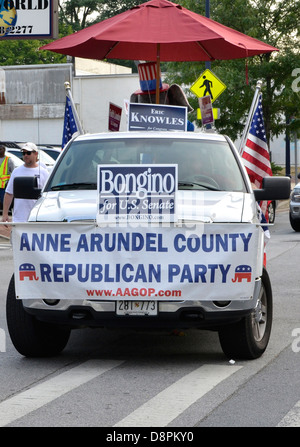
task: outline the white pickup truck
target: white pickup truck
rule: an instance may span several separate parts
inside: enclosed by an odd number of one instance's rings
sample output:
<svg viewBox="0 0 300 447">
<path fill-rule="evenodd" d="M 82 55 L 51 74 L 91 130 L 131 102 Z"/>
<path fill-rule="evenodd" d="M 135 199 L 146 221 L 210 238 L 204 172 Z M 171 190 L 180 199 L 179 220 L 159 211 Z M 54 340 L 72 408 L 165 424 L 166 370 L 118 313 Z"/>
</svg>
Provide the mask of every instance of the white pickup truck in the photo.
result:
<svg viewBox="0 0 300 447">
<path fill-rule="evenodd" d="M 43 191 L 38 191 L 32 178 L 19 178 L 15 183 L 15 197 L 39 197 L 27 223 L 13 226 L 14 273 L 7 293 L 7 322 L 10 335 L 16 349 L 24 356 L 41 356 L 56 355 L 65 348 L 72 329 L 86 327 L 170 329 L 206 329 L 218 331 L 223 352 L 230 358 L 254 359 L 262 355 L 268 344 L 272 323 L 272 292 L 269 277 L 264 264 L 264 230 L 257 205 L 257 201 L 287 199 L 290 194 L 290 179 L 285 177 L 265 177 L 262 189 L 253 191 L 240 156 L 229 138 L 220 134 L 185 132 L 114 132 L 79 136 L 72 140 L 60 155 Z"/>
</svg>

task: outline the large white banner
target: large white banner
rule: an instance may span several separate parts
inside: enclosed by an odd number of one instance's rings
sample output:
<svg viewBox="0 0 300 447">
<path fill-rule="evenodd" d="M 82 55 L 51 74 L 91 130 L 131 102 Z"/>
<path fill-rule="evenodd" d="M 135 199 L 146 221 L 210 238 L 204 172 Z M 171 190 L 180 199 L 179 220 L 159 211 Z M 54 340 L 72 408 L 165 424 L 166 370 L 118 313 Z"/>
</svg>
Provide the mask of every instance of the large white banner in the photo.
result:
<svg viewBox="0 0 300 447">
<path fill-rule="evenodd" d="M 153 226 L 122 227 L 114 226 L 98 227 L 94 225 L 54 224 L 17 224 L 12 231 L 16 288 L 17 297 L 23 299 L 132 300 L 142 299 L 161 300 L 246 300 L 251 298 L 253 294 L 255 277 L 260 273 L 262 253 L 262 231 L 260 227 L 250 224 L 202 224 L 190 226 L 182 226 L 174 224 Z"/>
</svg>

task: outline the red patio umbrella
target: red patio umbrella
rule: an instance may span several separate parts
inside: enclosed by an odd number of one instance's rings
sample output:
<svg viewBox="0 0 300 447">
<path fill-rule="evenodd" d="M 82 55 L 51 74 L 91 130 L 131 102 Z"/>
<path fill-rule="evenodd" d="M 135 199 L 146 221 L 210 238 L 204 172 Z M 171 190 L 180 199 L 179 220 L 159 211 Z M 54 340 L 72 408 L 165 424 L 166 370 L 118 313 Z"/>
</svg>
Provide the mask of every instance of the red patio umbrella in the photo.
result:
<svg viewBox="0 0 300 447">
<path fill-rule="evenodd" d="M 157 61 L 157 77 L 160 78 L 160 61 L 212 61 L 216 59 L 225 60 L 247 57 L 279 50 L 273 47 L 189 10 L 179 5 L 166 0 L 151 0 L 129 10 L 46 45 L 40 48 L 63 54 L 92 59 L 115 59 Z M 157 98 L 159 92 L 157 83 Z"/>
</svg>

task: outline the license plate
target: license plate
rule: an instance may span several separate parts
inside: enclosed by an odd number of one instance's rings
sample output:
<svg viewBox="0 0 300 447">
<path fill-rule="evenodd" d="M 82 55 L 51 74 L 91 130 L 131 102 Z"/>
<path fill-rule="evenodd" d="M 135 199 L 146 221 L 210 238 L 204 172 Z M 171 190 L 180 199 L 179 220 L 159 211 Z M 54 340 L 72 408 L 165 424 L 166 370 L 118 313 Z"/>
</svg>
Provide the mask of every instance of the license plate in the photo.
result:
<svg viewBox="0 0 300 447">
<path fill-rule="evenodd" d="M 121 316 L 132 315 L 140 316 L 147 315 L 157 315 L 158 311 L 158 303 L 155 301 L 117 301 L 116 306 L 116 314 Z"/>
</svg>

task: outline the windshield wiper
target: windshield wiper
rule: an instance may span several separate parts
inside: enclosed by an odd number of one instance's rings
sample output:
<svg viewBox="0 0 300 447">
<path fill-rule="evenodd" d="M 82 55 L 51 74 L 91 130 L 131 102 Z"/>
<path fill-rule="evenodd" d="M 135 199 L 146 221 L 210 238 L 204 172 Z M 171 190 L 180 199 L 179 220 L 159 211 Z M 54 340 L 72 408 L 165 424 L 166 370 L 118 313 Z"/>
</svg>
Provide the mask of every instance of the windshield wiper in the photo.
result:
<svg viewBox="0 0 300 447">
<path fill-rule="evenodd" d="M 199 186 L 205 188 L 209 190 L 218 191 L 220 191 L 220 189 L 213 186 L 208 185 L 196 182 L 188 181 L 179 181 L 178 184 L 179 187 L 182 187 L 187 186 L 192 188 L 195 186 Z"/>
<path fill-rule="evenodd" d="M 63 190 L 82 189 L 97 189 L 97 185 L 96 183 L 88 182 L 79 182 L 81 183 L 62 184 L 56 185 L 51 187 L 51 190 L 54 191 Z"/>
</svg>

